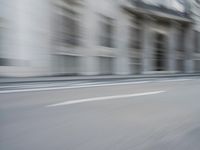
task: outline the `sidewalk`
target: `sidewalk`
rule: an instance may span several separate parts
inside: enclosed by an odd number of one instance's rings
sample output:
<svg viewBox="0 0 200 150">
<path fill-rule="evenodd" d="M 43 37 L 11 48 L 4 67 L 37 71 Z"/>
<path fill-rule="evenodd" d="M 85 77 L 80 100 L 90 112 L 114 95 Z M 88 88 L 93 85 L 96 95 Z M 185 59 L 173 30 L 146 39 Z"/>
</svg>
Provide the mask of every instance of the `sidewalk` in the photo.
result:
<svg viewBox="0 0 200 150">
<path fill-rule="evenodd" d="M 57 76 L 39 77 L 0 77 L 0 84 L 4 84 L 19 83 L 23 83 L 40 82 L 54 82 L 69 81 L 73 81 L 90 80 L 109 80 L 126 79 L 135 79 L 160 78 L 168 78 L 181 77 L 185 77 L 200 76 L 200 73 L 196 74 L 162 74 L 144 75 L 127 75 L 129 76 L 116 75 L 98 76 Z"/>
</svg>

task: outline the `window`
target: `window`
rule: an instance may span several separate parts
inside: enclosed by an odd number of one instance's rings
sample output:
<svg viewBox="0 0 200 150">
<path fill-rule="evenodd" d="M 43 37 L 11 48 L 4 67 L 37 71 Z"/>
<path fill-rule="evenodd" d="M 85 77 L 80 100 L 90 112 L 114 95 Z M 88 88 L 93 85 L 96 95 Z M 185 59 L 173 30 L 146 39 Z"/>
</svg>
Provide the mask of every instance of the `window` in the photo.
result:
<svg viewBox="0 0 200 150">
<path fill-rule="evenodd" d="M 78 22 L 73 18 L 67 17 L 69 16 L 64 16 L 63 19 L 62 24 L 63 22 L 62 27 L 63 25 L 62 31 L 63 29 L 62 33 L 61 38 L 62 36 L 62 42 L 70 45 L 74 46 L 78 45 L 79 42 L 78 41 L 79 37 L 78 32 Z"/>
<path fill-rule="evenodd" d="M 141 30 L 137 28 L 131 27 L 130 28 L 131 35 L 130 38 L 130 47 L 129 45 L 130 48 L 139 49 L 141 48 Z"/>
<path fill-rule="evenodd" d="M 195 52 L 199 52 L 200 48 L 199 46 L 200 34 L 198 31 L 194 31 L 194 42 Z"/>
<path fill-rule="evenodd" d="M 177 43 L 178 47 L 178 51 L 182 51 L 183 53 L 184 49 L 184 40 L 185 36 L 184 29 L 180 29 L 178 35 L 178 45 Z"/>
<path fill-rule="evenodd" d="M 0 66 L 10 66 L 10 62 L 9 59 L 5 58 L 0 58 Z"/>
<path fill-rule="evenodd" d="M 113 20 L 109 18 L 105 17 L 103 17 L 103 20 L 101 22 L 101 28 L 100 33 L 101 31 L 100 36 L 100 45 L 106 47 L 114 47 L 113 38 L 113 29 L 114 31 L 113 26 Z"/>
<path fill-rule="evenodd" d="M 57 40 L 58 38 L 58 43 L 64 46 L 78 46 L 79 44 L 79 15 L 75 10 L 75 6 L 71 1 L 67 0 L 68 1 L 62 1 L 66 3 L 66 7 L 65 5 L 59 6 L 58 17 L 54 19 L 56 19 L 59 25 L 60 26 L 56 26 L 56 27 L 58 31 L 58 35 Z"/>
<path fill-rule="evenodd" d="M 200 72 L 200 60 L 195 60 L 195 70 L 196 72 Z"/>
<path fill-rule="evenodd" d="M 166 69 L 166 51 L 165 53 L 166 47 L 165 48 L 166 44 L 165 46 L 166 42 L 166 36 L 160 33 L 156 33 L 155 36 L 154 46 L 155 50 L 154 53 L 154 57 L 155 71 L 165 71 Z"/>
</svg>

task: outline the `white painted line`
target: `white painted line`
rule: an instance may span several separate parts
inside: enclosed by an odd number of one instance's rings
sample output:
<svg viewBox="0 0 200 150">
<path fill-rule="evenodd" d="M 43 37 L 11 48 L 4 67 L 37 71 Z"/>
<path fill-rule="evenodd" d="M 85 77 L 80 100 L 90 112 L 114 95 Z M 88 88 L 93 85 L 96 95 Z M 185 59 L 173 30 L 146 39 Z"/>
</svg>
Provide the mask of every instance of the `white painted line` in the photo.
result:
<svg viewBox="0 0 200 150">
<path fill-rule="evenodd" d="M 105 100 L 109 100 L 123 98 L 127 98 L 134 97 L 143 96 L 152 95 L 159 94 L 164 92 L 166 91 L 154 91 L 152 92 L 139 93 L 124 95 L 119 95 L 111 96 L 99 97 L 89 98 L 83 99 L 73 100 L 67 101 L 60 103 L 58 103 L 45 106 L 48 107 L 54 107 L 68 105 L 83 103 L 88 102 L 101 101 Z"/>
<path fill-rule="evenodd" d="M 42 91 L 57 90 L 72 89 L 83 88 L 98 87 L 110 86 L 119 85 L 129 85 L 138 84 L 142 84 L 152 82 L 150 81 L 140 81 L 138 82 L 129 82 L 119 83 L 105 84 L 89 85 L 72 86 L 68 87 L 48 87 L 33 89 L 22 89 L 12 90 L 8 90 L 0 91 L 0 94 L 17 93 L 22 92 L 27 92 Z"/>
<path fill-rule="evenodd" d="M 152 82 L 150 81 L 139 81 L 135 82 L 127 82 L 113 83 L 99 82 L 94 82 L 81 84 L 77 86 L 78 85 L 75 86 L 70 88 L 74 88 L 75 87 L 75 88 L 82 87 L 97 87 L 106 86 L 121 85 L 125 85 L 138 84 L 142 84 Z"/>
<path fill-rule="evenodd" d="M 19 87 L 18 85 L 10 85 L 9 87 L 7 84 L 6 86 L 0 86 L 0 88 L 15 88 L 15 87 Z M 20 87 L 21 87 L 21 86 Z"/>
<path fill-rule="evenodd" d="M 160 80 L 157 82 L 176 82 L 187 81 L 194 80 L 192 79 L 167 79 L 165 80 Z"/>
</svg>

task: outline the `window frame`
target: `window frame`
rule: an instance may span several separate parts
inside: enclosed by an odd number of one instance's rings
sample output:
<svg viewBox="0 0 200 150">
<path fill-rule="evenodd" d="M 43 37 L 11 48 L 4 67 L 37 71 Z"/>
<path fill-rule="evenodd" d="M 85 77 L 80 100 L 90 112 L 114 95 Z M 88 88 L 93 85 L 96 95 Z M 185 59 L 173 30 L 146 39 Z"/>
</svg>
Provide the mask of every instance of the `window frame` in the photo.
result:
<svg viewBox="0 0 200 150">
<path fill-rule="evenodd" d="M 111 18 L 106 16 L 100 15 L 100 21 L 99 25 L 100 23 L 99 38 L 99 45 L 105 47 L 112 48 L 116 47 L 114 45 L 114 19 Z"/>
</svg>

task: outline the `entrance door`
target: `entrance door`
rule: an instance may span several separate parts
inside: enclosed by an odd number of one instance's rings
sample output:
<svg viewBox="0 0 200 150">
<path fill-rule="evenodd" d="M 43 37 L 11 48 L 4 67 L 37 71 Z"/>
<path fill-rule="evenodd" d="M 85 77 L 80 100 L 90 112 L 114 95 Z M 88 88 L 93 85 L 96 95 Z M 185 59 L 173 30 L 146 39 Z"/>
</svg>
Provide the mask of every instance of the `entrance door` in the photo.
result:
<svg viewBox="0 0 200 150">
<path fill-rule="evenodd" d="M 167 67 L 166 66 L 166 37 L 165 35 L 160 33 L 156 33 L 155 35 L 154 48 L 154 65 L 155 71 L 165 71 Z"/>
</svg>

